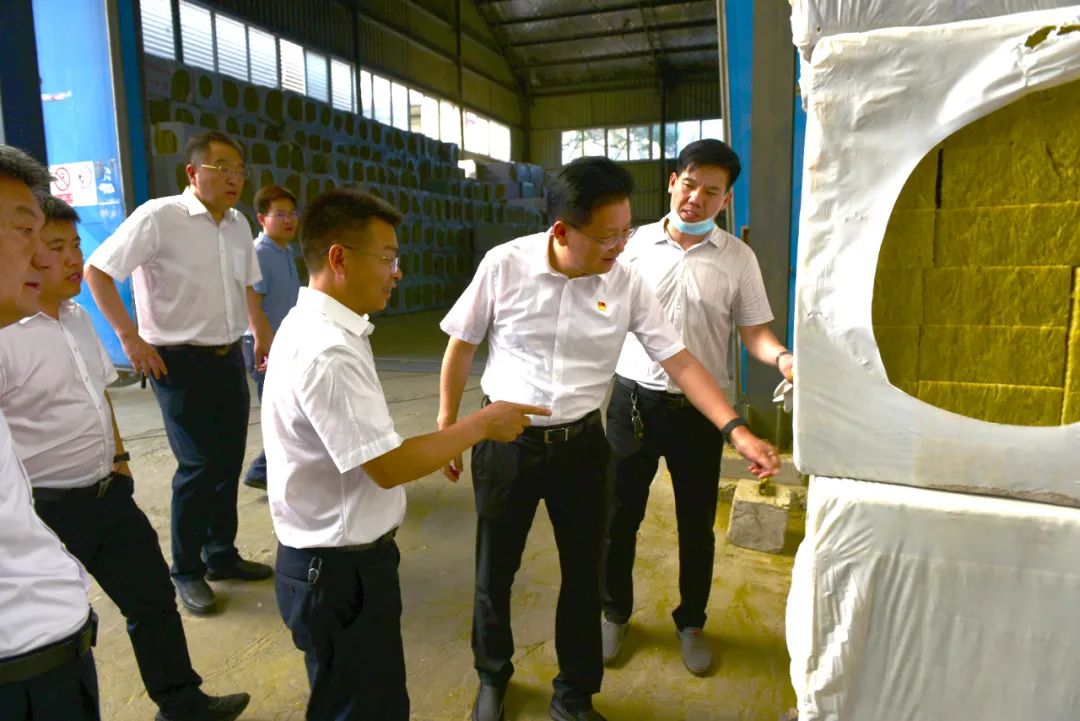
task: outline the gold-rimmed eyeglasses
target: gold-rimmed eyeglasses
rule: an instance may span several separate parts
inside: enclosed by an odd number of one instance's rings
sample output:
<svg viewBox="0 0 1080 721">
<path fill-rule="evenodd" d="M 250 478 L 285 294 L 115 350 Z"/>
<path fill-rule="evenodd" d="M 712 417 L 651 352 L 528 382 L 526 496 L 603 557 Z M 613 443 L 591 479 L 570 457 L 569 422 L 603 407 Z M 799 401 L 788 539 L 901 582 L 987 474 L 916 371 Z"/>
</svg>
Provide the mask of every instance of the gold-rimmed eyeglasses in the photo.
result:
<svg viewBox="0 0 1080 721">
<path fill-rule="evenodd" d="M 398 273 L 400 266 L 400 256 L 390 257 L 376 253 L 356 249 L 355 247 L 339 243 L 340 246 L 348 249 L 359 255 L 365 255 L 376 258 L 389 265 L 391 273 Z"/>
<path fill-rule="evenodd" d="M 587 233 L 580 227 L 567 223 L 567 225 L 591 240 L 602 246 L 603 250 L 610 250 L 619 245 L 627 242 L 633 234 L 635 229 L 628 229 L 616 235 L 603 238 L 598 238 Z"/>
<path fill-rule="evenodd" d="M 247 167 L 236 168 L 222 165 L 214 165 L 202 163 L 200 167 L 219 173 L 228 177 L 240 179 L 247 179 L 251 173 Z"/>
</svg>

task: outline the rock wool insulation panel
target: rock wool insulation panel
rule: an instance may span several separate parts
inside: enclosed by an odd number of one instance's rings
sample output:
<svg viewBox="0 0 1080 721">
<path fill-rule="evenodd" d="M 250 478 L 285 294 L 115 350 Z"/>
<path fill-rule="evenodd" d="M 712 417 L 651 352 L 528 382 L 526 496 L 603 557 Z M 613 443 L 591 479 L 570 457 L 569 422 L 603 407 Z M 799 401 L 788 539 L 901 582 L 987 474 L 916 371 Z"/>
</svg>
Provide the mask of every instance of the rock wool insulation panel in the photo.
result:
<svg viewBox="0 0 1080 721">
<path fill-rule="evenodd" d="M 802 80 L 808 111 L 797 289 L 796 341 L 800 376 L 795 391 L 795 462 L 804 473 L 1008 496 L 1080 506 L 1080 424 L 1076 424 L 1080 373 L 1076 288 L 1080 253 L 1080 134 L 1080 4 L 1064 8 L 932 26 L 883 29 L 819 39 Z"/>
</svg>

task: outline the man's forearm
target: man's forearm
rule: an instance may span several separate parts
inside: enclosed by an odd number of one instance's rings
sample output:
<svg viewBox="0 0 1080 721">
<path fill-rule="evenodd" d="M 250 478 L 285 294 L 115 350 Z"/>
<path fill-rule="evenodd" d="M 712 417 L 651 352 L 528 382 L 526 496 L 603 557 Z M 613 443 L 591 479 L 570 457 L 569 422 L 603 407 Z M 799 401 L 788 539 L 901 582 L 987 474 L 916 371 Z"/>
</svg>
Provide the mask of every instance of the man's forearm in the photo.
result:
<svg viewBox="0 0 1080 721">
<path fill-rule="evenodd" d="M 483 439 L 483 431 L 479 424 L 468 418 L 461 422 L 452 424 L 443 430 L 406 439 L 401 446 L 365 464 L 364 469 L 380 487 L 389 488 L 423 477 L 441 468 L 452 458 L 461 454 L 468 448 Z"/>
<path fill-rule="evenodd" d="M 698 360 L 686 349 L 660 363 L 667 373 L 683 391 L 696 408 L 700 411 L 718 428 L 722 428 L 729 422 L 737 417 L 737 413 L 724 395 L 722 390 L 715 380 Z"/>
<path fill-rule="evenodd" d="M 121 340 L 137 336 L 137 327 L 124 306 L 113 278 L 97 267 L 87 264 L 85 268 L 85 279 L 96 304 L 103 315 Z"/>
<path fill-rule="evenodd" d="M 457 421 L 462 396 L 475 353 L 476 346 L 451 337 L 448 343 L 442 363 L 440 378 L 440 404 L 438 418 L 439 427 L 443 428 Z"/>
<path fill-rule="evenodd" d="M 762 363 L 769 366 L 777 366 L 777 355 L 788 350 L 776 337 L 766 324 L 756 326 L 740 326 L 738 330 L 743 343 L 750 355 Z"/>
<path fill-rule="evenodd" d="M 272 334 L 272 332 L 269 321 L 262 307 L 262 296 L 254 291 L 251 286 L 247 286 L 246 290 L 247 306 L 249 326 L 254 336 L 261 339 L 268 339 Z"/>
<path fill-rule="evenodd" d="M 115 446 L 115 453 L 118 455 L 125 453 L 124 448 L 123 440 L 119 431 L 112 402 L 107 392 L 103 395 L 105 395 L 106 402 L 109 406 L 112 429 Z"/>
</svg>

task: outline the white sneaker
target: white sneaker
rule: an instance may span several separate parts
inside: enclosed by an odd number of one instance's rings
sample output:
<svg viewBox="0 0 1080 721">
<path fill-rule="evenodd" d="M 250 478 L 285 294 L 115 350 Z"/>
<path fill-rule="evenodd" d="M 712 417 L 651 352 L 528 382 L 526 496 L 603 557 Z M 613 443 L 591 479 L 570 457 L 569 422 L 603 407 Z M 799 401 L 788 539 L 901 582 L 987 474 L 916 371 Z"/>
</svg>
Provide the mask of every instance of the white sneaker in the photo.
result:
<svg viewBox="0 0 1080 721">
<path fill-rule="evenodd" d="M 621 649 L 623 641 L 628 630 L 628 623 L 617 623 L 609 621 L 606 617 L 602 619 L 602 638 L 603 660 L 604 665 L 607 666 L 614 663 Z"/>
</svg>

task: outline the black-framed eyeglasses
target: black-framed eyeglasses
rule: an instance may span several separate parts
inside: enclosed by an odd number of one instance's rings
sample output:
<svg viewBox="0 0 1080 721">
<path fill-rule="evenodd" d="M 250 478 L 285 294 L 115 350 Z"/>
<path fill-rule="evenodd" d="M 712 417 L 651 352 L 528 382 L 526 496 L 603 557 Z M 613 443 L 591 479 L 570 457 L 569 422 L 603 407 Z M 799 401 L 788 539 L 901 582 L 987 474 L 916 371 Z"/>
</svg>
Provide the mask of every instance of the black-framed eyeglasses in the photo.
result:
<svg viewBox="0 0 1080 721">
<path fill-rule="evenodd" d="M 202 163 L 200 167 L 216 172 L 229 177 L 240 179 L 247 179 L 250 175 L 250 170 L 245 167 L 237 168 L 221 165 L 213 165 Z"/>
<path fill-rule="evenodd" d="M 627 242 L 633 234 L 635 229 L 630 229 L 616 235 L 603 238 L 598 238 L 587 233 L 580 227 L 567 223 L 568 226 L 573 228 L 586 237 L 602 246 L 603 250 L 610 250 L 623 243 Z"/>
<path fill-rule="evenodd" d="M 389 265 L 391 273 L 397 273 L 400 268 L 400 256 L 388 257 L 380 254 L 356 249 L 355 247 L 339 243 L 341 247 L 346 248 L 357 254 L 375 257 Z"/>
</svg>

